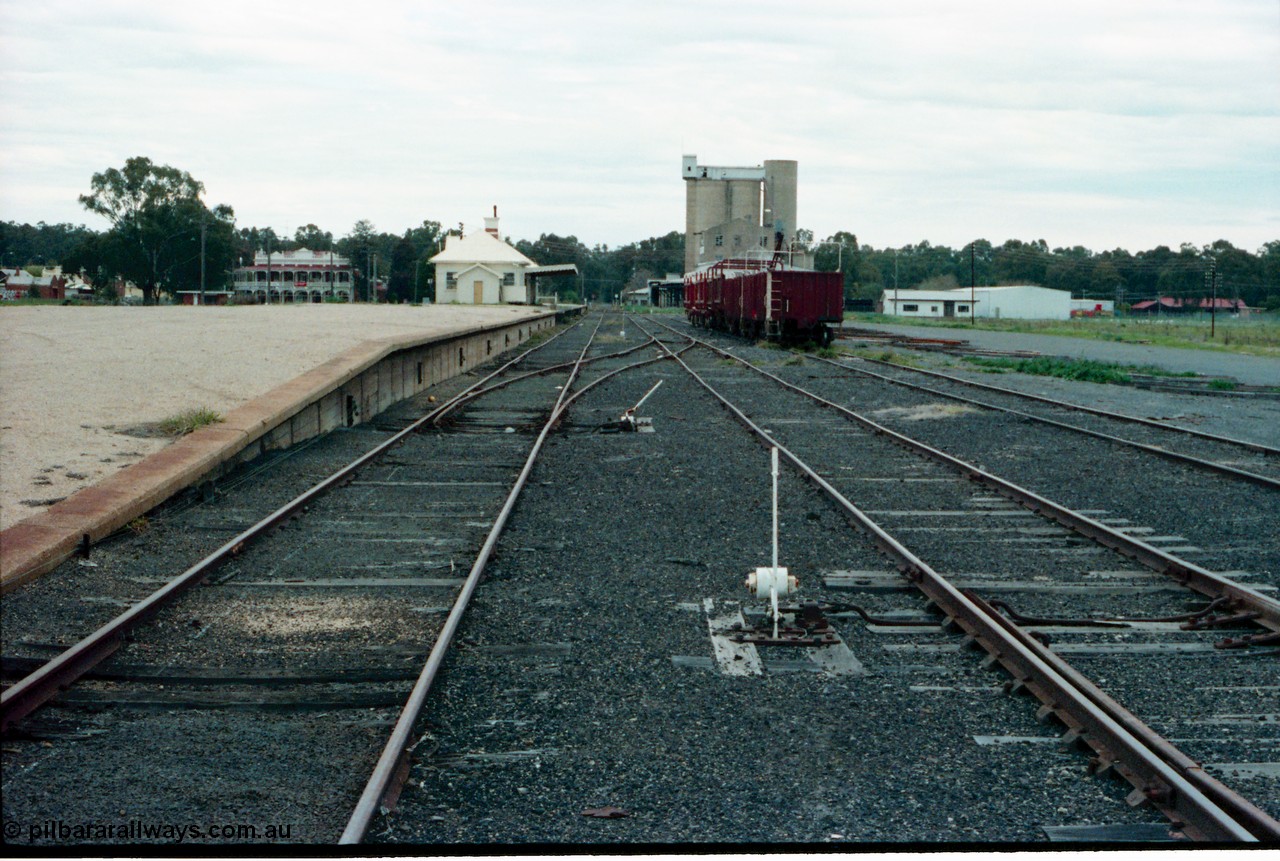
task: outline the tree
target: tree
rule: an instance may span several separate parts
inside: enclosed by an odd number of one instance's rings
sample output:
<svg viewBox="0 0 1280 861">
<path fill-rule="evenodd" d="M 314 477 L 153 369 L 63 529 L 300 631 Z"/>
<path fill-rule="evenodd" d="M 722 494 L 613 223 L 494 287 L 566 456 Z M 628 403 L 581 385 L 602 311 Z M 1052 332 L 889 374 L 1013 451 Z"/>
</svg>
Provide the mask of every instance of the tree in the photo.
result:
<svg viewBox="0 0 1280 861">
<path fill-rule="evenodd" d="M 309 223 L 304 227 L 300 227 L 295 230 L 294 240 L 299 248 L 306 248 L 310 250 L 328 251 L 333 245 L 333 236 L 331 232 L 322 230 L 314 224 Z"/>
<path fill-rule="evenodd" d="M 843 273 L 843 291 L 846 299 L 855 297 L 858 287 L 857 274 L 863 260 L 856 235 L 846 231 L 838 231 L 817 245 L 814 251 L 814 268 L 820 271 L 834 272 L 838 269 Z"/>
<path fill-rule="evenodd" d="M 62 263 L 64 258 L 74 250 L 79 243 L 97 233 L 82 225 L 76 226 L 66 223 L 50 225 L 42 221 L 35 225 L 12 222 L 0 222 L 0 263 L 9 268 L 18 267 L 40 260 L 47 264 Z"/>
<path fill-rule="evenodd" d="M 372 258 L 377 250 L 375 243 L 378 238 L 374 224 L 366 219 L 360 219 L 353 227 L 350 233 L 338 242 L 338 252 L 350 259 L 353 270 L 354 287 L 357 297 L 362 297 L 364 301 L 374 301 L 373 289 L 369 281 L 372 270 Z"/>
<path fill-rule="evenodd" d="M 112 168 L 91 177 L 91 193 L 78 198 L 89 211 L 102 216 L 112 224 L 106 235 L 112 245 L 111 256 L 123 277 L 134 282 L 143 290 L 144 304 L 154 304 L 160 291 L 172 292 L 180 286 L 198 286 L 202 229 L 206 234 L 206 271 L 223 272 L 230 268 L 234 253 L 234 214 L 228 205 L 209 210 L 199 198 L 204 186 L 185 171 L 166 165 L 157 165 L 144 156 L 128 159 L 123 169 Z M 208 234 L 215 239 L 210 247 Z"/>
<path fill-rule="evenodd" d="M 399 240 L 393 249 L 390 265 L 387 297 L 388 301 L 394 303 L 413 299 L 415 266 L 417 259 L 413 242 L 407 236 Z"/>
<path fill-rule="evenodd" d="M 92 234 L 81 241 L 62 261 L 64 273 L 81 275 L 89 284 L 95 296 L 101 301 L 116 302 L 119 298 L 116 288 L 116 282 L 121 276 L 123 264 L 119 258 L 117 244 L 105 234 Z"/>
</svg>

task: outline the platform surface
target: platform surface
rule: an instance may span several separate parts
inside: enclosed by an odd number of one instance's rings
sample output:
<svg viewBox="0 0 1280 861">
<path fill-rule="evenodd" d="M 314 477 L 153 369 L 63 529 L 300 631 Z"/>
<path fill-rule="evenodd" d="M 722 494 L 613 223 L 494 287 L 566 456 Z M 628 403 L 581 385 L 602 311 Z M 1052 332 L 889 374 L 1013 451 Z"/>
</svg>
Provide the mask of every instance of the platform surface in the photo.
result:
<svg viewBox="0 0 1280 861">
<path fill-rule="evenodd" d="M 156 434 L 154 424 L 188 409 L 207 408 L 224 414 L 365 342 L 402 337 L 407 341 L 534 316 L 547 309 L 510 306 L 321 305 L 227 306 L 101 307 L 23 306 L 0 308 L 0 529 L 6 528 L 174 443 L 174 438 Z"/>
</svg>

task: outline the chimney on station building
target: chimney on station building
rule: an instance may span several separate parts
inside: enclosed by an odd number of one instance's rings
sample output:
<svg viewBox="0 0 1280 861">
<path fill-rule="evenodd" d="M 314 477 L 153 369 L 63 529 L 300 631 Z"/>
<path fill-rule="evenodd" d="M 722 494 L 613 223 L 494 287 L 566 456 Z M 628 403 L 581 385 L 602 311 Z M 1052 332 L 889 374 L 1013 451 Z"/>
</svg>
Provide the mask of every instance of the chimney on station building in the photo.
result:
<svg viewBox="0 0 1280 861">
<path fill-rule="evenodd" d="M 498 226 L 499 222 L 497 212 L 497 205 L 493 206 L 493 217 L 484 217 L 484 231 L 496 238 L 500 238 Z"/>
</svg>

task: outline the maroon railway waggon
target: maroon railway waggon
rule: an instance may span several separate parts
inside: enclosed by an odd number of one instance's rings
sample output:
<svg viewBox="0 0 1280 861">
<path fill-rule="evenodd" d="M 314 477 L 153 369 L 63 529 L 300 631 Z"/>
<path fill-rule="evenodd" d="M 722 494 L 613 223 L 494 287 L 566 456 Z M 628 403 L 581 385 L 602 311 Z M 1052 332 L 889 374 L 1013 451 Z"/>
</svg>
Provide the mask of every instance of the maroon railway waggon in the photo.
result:
<svg viewBox="0 0 1280 861">
<path fill-rule="evenodd" d="M 751 338 L 764 338 L 786 342 L 813 341 L 822 345 L 829 344 L 833 336 L 832 327 L 841 324 L 843 311 L 843 279 L 840 273 L 787 268 L 775 259 L 758 260 L 728 259 L 684 275 L 686 316 L 693 325 L 723 330 Z"/>
</svg>

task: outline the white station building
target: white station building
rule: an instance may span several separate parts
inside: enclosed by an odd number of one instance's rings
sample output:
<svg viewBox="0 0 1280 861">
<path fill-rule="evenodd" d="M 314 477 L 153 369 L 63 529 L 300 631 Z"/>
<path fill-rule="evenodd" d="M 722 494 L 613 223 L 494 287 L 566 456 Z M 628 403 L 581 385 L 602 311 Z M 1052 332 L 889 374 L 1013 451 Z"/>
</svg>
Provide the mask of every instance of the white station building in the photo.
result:
<svg viewBox="0 0 1280 861">
<path fill-rule="evenodd" d="M 966 318 L 971 316 L 988 318 L 1023 319 L 1051 319 L 1066 320 L 1071 317 L 1072 305 L 1070 292 L 1030 285 L 1010 285 L 942 290 L 886 290 L 882 297 L 882 313 L 905 318 Z"/>
<path fill-rule="evenodd" d="M 435 265 L 436 304 L 498 304 L 502 303 L 537 304 L 535 283 L 538 276 L 576 274 L 577 270 L 574 264 L 540 266 L 499 237 L 497 210 L 495 206 L 493 216 L 484 218 L 484 231 L 462 236 L 447 235 L 445 248 L 428 260 Z"/>
</svg>

